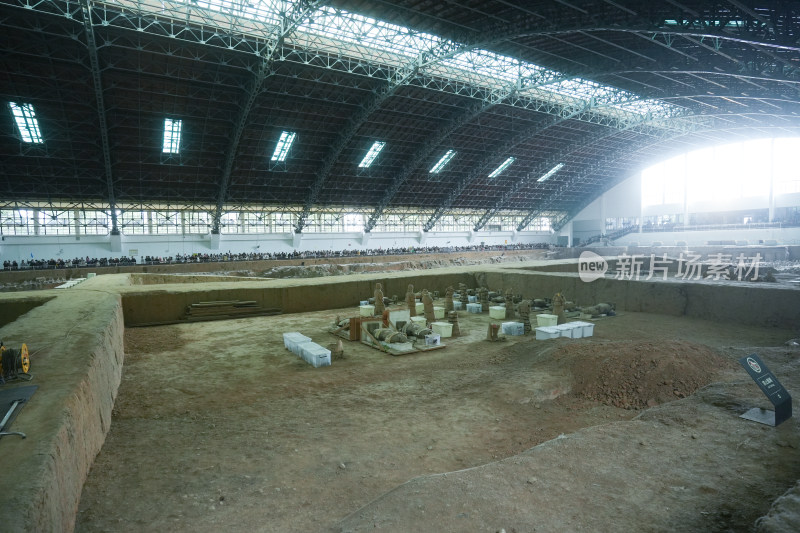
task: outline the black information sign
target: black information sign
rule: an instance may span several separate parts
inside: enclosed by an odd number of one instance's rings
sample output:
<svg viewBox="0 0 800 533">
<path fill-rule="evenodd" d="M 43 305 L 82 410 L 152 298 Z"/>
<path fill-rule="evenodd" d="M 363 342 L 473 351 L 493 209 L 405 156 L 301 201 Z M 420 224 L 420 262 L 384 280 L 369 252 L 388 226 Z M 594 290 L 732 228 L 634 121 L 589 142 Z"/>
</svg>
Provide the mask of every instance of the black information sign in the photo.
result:
<svg viewBox="0 0 800 533">
<path fill-rule="evenodd" d="M 792 417 L 792 400 L 790 395 L 757 354 L 754 353 L 740 359 L 739 361 L 775 407 L 775 412 L 759 408 L 753 408 L 740 417 L 773 426 L 777 426 Z"/>
</svg>

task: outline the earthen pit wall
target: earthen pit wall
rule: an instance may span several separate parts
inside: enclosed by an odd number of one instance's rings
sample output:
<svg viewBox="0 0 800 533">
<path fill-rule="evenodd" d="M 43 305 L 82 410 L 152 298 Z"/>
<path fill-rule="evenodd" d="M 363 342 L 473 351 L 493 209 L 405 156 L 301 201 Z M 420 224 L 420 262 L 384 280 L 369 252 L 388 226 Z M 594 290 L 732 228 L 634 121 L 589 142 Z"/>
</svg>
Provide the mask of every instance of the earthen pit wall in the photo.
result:
<svg viewBox="0 0 800 533">
<path fill-rule="evenodd" d="M 0 334 L 8 346 L 18 348 L 24 341 L 30 349 L 32 382 L 19 385 L 39 385 L 37 391 L 20 412 L 11 429 L 26 433 L 27 439 L 9 435 L 0 439 L 2 470 L 0 477 L 0 529 L 7 533 L 38 531 L 72 531 L 84 482 L 96 455 L 102 446 L 111 423 L 111 412 L 120 382 L 123 359 L 123 322 L 121 302 L 118 295 L 91 291 L 71 291 L 37 307 L 0 329 Z"/>
<path fill-rule="evenodd" d="M 125 321 L 127 327 L 179 321 L 185 317 L 187 308 L 194 303 L 210 301 L 226 301 L 237 300 L 254 301 L 263 308 L 279 308 L 286 314 L 352 307 L 355 315 L 360 301 L 373 297 L 376 282 L 381 282 L 385 298 L 397 295 L 399 302 L 403 301 L 409 284 L 413 284 L 416 292 L 425 288 L 431 291 L 438 291 L 443 295 L 447 286 L 458 287 L 458 283 L 465 283 L 469 287 L 476 287 L 473 272 L 463 271 L 404 274 L 400 273 L 382 277 L 378 275 L 316 278 L 299 281 L 293 280 L 281 280 L 277 283 L 268 281 L 241 281 L 229 283 L 208 283 L 193 285 L 178 284 L 143 290 L 133 287 L 125 288 L 122 296 Z"/>
<path fill-rule="evenodd" d="M 0 300 L 0 327 L 13 322 L 26 313 L 50 300 L 56 296 L 49 291 L 46 293 L 39 293 L 33 296 L 29 293 L 21 296 L 17 293 L 6 293 Z"/>
<path fill-rule="evenodd" d="M 619 280 L 611 278 L 603 278 L 590 282 L 583 282 L 577 274 L 553 273 L 495 269 L 478 275 L 482 282 L 492 289 L 512 289 L 515 294 L 522 294 L 527 297 L 548 298 L 560 291 L 569 300 L 583 306 L 604 302 L 615 303 L 618 311 L 627 311 L 690 317 L 715 321 L 797 329 L 800 328 L 800 289 L 786 288 L 767 283 L 720 281 L 687 282 L 670 280 Z"/>
</svg>

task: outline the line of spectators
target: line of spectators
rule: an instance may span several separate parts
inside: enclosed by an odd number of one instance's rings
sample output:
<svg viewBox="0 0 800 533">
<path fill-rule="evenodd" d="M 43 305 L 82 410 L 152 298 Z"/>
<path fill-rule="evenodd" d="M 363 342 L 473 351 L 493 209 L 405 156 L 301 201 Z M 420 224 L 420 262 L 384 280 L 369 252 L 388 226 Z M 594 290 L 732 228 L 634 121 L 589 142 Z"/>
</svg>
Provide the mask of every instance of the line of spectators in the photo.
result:
<svg viewBox="0 0 800 533">
<path fill-rule="evenodd" d="M 525 243 L 523 244 L 493 245 L 489 246 L 481 245 L 446 247 L 438 246 L 378 249 L 348 249 L 337 251 L 330 250 L 324 251 L 263 252 L 235 253 L 230 252 L 209 254 L 205 253 L 181 254 L 165 257 L 146 256 L 138 261 L 135 257 L 105 258 L 85 258 L 37 260 L 5 260 L 3 264 L 4 270 L 36 270 L 74 268 L 88 268 L 116 266 L 199 263 L 235 261 L 286 260 L 370 256 L 406 255 L 434 253 L 459 253 L 479 251 L 501 251 L 555 248 L 550 243 Z"/>
</svg>

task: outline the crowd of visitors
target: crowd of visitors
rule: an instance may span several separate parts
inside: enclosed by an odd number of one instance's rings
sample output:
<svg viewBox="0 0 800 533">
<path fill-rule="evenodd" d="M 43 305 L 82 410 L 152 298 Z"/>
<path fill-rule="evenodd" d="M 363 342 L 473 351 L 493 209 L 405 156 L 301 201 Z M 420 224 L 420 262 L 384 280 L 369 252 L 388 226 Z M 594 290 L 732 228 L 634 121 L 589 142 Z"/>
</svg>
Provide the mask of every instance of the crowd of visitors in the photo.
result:
<svg viewBox="0 0 800 533">
<path fill-rule="evenodd" d="M 205 253 L 182 254 L 166 257 L 145 256 L 139 259 L 135 257 L 105 258 L 92 258 L 54 259 L 44 260 L 31 258 L 30 260 L 5 260 L 3 264 L 4 270 L 35 270 L 73 268 L 90 268 L 116 266 L 195 263 L 237 261 L 272 260 L 285 260 L 366 256 L 370 257 L 381 256 L 438 253 L 460 253 L 476 251 L 498 251 L 536 249 L 547 249 L 554 246 L 547 243 L 516 243 L 500 245 L 479 245 L 446 247 L 436 246 L 402 248 L 354 249 L 318 251 L 268 252 L 234 253 L 230 252 L 209 254 Z"/>
</svg>

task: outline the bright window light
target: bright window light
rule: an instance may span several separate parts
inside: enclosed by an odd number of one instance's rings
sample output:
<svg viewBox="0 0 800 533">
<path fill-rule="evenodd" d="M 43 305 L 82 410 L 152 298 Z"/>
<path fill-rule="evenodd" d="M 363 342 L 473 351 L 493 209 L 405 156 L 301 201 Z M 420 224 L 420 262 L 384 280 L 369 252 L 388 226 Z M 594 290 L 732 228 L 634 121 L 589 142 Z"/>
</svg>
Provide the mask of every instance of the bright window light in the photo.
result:
<svg viewBox="0 0 800 533">
<path fill-rule="evenodd" d="M 37 119 L 36 118 L 33 105 L 28 103 L 18 104 L 14 102 L 9 102 L 9 106 L 13 115 L 23 141 L 29 143 L 34 143 L 38 144 L 43 143 L 43 139 L 41 135 Z"/>
<path fill-rule="evenodd" d="M 538 177 L 537 182 L 542 182 L 550 178 L 551 177 L 562 168 L 563 168 L 564 164 L 563 163 L 559 163 L 539 178 Z"/>
<path fill-rule="evenodd" d="M 296 137 L 296 132 L 283 131 L 281 134 L 271 158 L 271 161 L 285 161 L 290 148 Z"/>
<path fill-rule="evenodd" d="M 665 102 L 645 98 L 621 89 L 580 78 L 570 77 L 534 64 L 486 50 L 467 46 L 441 37 L 343 10 L 332 6 L 318 6 L 311 16 L 301 22 L 296 31 L 286 41 L 293 46 L 337 54 L 347 53 L 371 57 L 378 63 L 404 68 L 410 58 L 415 58 L 439 48 L 462 50 L 438 61 L 436 66 L 447 73 L 448 78 L 481 87 L 503 89 L 520 78 L 531 81 L 531 87 L 523 87 L 521 96 L 564 104 L 580 103 L 589 104 L 607 112 L 617 110 L 642 116 L 668 117 L 683 114 L 683 109 Z M 293 3 L 287 0 L 261 0 L 250 2 L 227 0 L 178 0 L 192 7 L 187 12 L 188 21 L 206 25 L 211 18 L 202 11 L 209 10 L 224 13 L 236 19 L 240 31 L 246 34 L 263 34 L 265 26 L 273 31 L 280 31 L 282 14 L 288 11 Z M 125 0 L 125 4 L 136 4 L 136 9 L 162 14 L 162 2 L 136 2 Z M 538 85 L 545 74 L 558 81 L 542 86 Z M 742 24 L 741 20 L 735 19 L 728 26 Z"/>
<path fill-rule="evenodd" d="M 164 124 L 164 136 L 162 152 L 165 153 L 175 154 L 179 153 L 180 147 L 182 120 L 174 120 L 167 117 Z"/>
<path fill-rule="evenodd" d="M 515 161 L 515 157 L 509 157 L 487 177 L 494 178 L 498 176 Z"/>
<path fill-rule="evenodd" d="M 428 173 L 437 174 L 442 171 L 452 158 L 456 155 L 455 151 L 451 149 L 446 152 Z"/>
<path fill-rule="evenodd" d="M 359 164 L 358 167 L 363 168 L 368 168 L 374 161 L 385 145 L 385 142 L 375 141 L 365 156 Z"/>
</svg>

